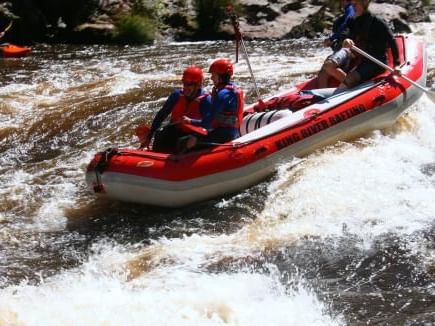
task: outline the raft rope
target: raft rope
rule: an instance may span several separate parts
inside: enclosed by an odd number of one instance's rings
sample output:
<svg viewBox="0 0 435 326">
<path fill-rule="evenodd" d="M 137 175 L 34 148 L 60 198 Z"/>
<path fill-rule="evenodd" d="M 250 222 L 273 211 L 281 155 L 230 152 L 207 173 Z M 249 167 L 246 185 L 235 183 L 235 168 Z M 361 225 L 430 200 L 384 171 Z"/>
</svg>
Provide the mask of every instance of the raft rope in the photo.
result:
<svg viewBox="0 0 435 326">
<path fill-rule="evenodd" d="M 100 158 L 94 168 L 96 177 L 96 185 L 94 185 L 94 191 L 95 193 L 99 193 L 104 192 L 104 187 L 101 179 L 101 175 L 103 174 L 107 167 L 108 163 L 112 157 L 118 153 L 118 150 L 115 148 L 109 148 L 102 152 Z"/>
</svg>

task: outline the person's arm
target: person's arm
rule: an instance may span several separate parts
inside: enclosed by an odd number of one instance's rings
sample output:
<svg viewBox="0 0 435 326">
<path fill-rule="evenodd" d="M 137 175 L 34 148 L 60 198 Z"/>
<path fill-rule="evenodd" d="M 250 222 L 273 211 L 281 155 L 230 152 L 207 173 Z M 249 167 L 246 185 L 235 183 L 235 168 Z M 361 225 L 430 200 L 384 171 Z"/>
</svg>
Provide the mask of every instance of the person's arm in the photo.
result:
<svg viewBox="0 0 435 326">
<path fill-rule="evenodd" d="M 345 9 L 345 14 L 341 18 L 341 22 L 338 23 L 334 29 L 334 31 L 332 35 L 331 35 L 329 39 L 331 42 L 339 39 L 340 37 L 348 26 L 349 21 L 355 14 L 354 9 L 352 5 L 347 5 Z"/>
<path fill-rule="evenodd" d="M 343 48 L 347 48 L 351 49 L 355 44 L 353 40 L 349 38 L 345 38 L 347 39 L 343 40 L 342 46 Z"/>
<path fill-rule="evenodd" d="M 212 128 L 212 123 L 218 113 L 222 112 L 228 105 L 230 101 L 232 92 L 231 94 L 227 89 L 221 89 L 215 97 L 211 99 L 211 104 L 210 109 L 205 112 L 202 121 L 202 126 L 207 129 Z"/>
<path fill-rule="evenodd" d="M 203 126 L 212 126 L 212 123 L 215 118 L 217 114 L 222 113 L 226 109 L 232 109 L 237 112 L 238 101 L 237 94 L 234 92 L 226 89 L 222 89 L 219 93 L 217 97 L 213 103 L 212 108 L 210 111 L 210 115 L 207 115 L 207 119 L 203 119 Z"/>
<path fill-rule="evenodd" d="M 177 101 L 180 95 L 180 91 L 174 91 L 168 98 L 163 106 L 158 112 L 155 117 L 152 123 L 151 129 L 149 134 L 149 138 L 150 138 L 154 135 L 155 131 L 159 128 L 164 120 L 168 117 Z"/>
<path fill-rule="evenodd" d="M 202 122 L 202 120 L 200 119 L 195 119 L 189 118 L 188 123 L 189 123 L 196 126 L 201 126 Z"/>
<path fill-rule="evenodd" d="M 204 123 L 204 117 L 206 117 L 210 113 L 212 109 L 211 104 L 211 97 L 212 96 L 208 95 L 204 97 L 201 100 L 199 108 L 201 116 L 201 119 L 190 119 L 189 123 L 196 126 L 201 126 L 207 129 L 211 128 L 209 127 L 211 126 L 205 126 Z"/>
</svg>

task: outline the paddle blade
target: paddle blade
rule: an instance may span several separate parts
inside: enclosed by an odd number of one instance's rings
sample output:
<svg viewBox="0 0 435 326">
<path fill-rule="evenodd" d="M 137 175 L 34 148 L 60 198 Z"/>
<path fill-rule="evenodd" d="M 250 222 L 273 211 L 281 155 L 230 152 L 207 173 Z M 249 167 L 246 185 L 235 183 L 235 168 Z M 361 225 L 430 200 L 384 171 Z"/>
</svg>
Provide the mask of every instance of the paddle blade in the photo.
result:
<svg viewBox="0 0 435 326">
<path fill-rule="evenodd" d="M 139 139 L 141 143 L 145 141 L 150 132 L 150 127 L 144 124 L 140 124 L 135 130 L 135 133 L 136 135 Z"/>
<path fill-rule="evenodd" d="M 191 124 L 184 124 L 183 127 L 191 131 L 192 132 L 196 133 L 200 135 L 204 136 L 208 134 L 208 131 L 204 128 L 199 126 L 195 126 Z"/>
<path fill-rule="evenodd" d="M 10 21 L 10 22 L 3 32 L 5 33 L 6 32 L 12 27 L 13 21 Z"/>
</svg>

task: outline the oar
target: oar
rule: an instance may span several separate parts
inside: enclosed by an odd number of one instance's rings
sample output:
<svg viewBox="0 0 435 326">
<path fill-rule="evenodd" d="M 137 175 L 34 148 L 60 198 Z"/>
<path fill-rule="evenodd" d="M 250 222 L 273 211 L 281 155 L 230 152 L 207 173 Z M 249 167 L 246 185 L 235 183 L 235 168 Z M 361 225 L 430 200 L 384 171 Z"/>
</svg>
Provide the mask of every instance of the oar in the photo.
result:
<svg viewBox="0 0 435 326">
<path fill-rule="evenodd" d="M 0 32 L 0 38 L 2 38 L 6 32 L 10 29 L 13 23 L 11 20 L 10 22 L 6 28 L 5 28 L 3 32 Z"/>
<path fill-rule="evenodd" d="M 13 21 L 10 21 L 10 22 L 3 32 L 4 34 L 6 32 L 12 27 Z"/>
<path fill-rule="evenodd" d="M 395 70 L 391 67 L 382 62 L 354 45 L 353 46 L 352 44 L 351 49 L 363 56 L 382 67 L 387 70 L 393 73 Z M 421 90 L 422 91 L 428 96 L 431 101 L 435 103 L 435 90 L 424 87 L 406 76 L 405 75 L 397 74 L 397 75 L 410 83 Z"/>
<path fill-rule="evenodd" d="M 239 23 L 237 19 L 237 17 L 232 6 L 229 6 L 227 9 L 234 29 L 236 40 L 236 62 L 238 62 L 238 54 L 239 44 L 241 44 L 245 57 L 246 62 L 254 85 L 254 87 L 259 105 L 264 108 L 266 106 L 261 98 L 257 84 L 251 66 L 248 54 L 243 38 L 242 34 L 240 31 Z"/>
</svg>

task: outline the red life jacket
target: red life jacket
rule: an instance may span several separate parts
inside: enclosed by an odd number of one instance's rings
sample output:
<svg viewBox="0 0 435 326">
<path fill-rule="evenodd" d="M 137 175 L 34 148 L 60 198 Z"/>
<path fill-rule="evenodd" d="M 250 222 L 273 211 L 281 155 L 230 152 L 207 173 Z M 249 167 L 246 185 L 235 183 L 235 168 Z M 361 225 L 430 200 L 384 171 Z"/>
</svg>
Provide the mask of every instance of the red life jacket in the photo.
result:
<svg viewBox="0 0 435 326">
<path fill-rule="evenodd" d="M 171 122 L 175 122 L 180 120 L 184 115 L 192 119 L 201 119 L 200 106 L 201 100 L 209 94 L 203 94 L 198 96 L 192 100 L 188 101 L 185 95 L 181 92 L 179 97 L 171 112 Z M 176 126 L 187 133 L 190 133 L 190 129 L 186 129 L 183 123 L 181 123 Z"/>
<path fill-rule="evenodd" d="M 224 108 L 223 111 L 218 113 L 215 117 L 212 123 L 213 128 L 225 127 L 226 128 L 239 128 L 242 120 L 243 120 L 244 96 L 243 90 L 240 88 L 230 84 L 224 86 L 225 88 L 236 93 L 237 99 L 237 110 L 235 111 L 230 108 Z"/>
</svg>

